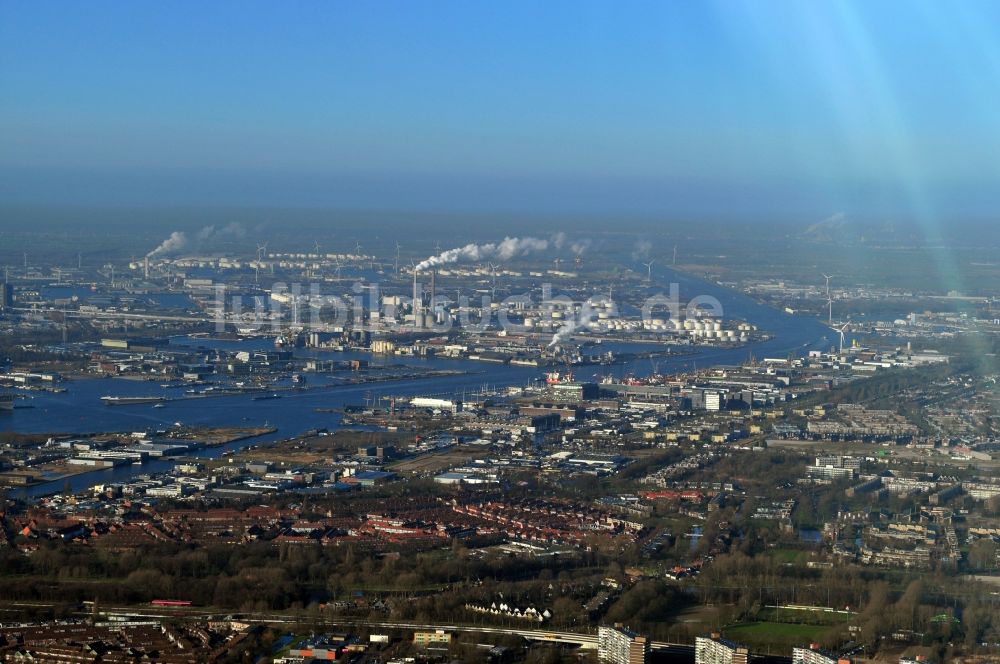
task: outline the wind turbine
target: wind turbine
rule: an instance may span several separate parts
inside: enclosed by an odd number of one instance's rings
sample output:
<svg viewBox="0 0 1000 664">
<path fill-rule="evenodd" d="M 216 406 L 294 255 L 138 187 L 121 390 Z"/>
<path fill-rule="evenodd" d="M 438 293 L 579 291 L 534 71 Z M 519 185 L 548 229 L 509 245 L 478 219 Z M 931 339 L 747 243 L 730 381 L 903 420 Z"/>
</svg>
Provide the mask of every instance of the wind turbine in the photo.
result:
<svg viewBox="0 0 1000 664">
<path fill-rule="evenodd" d="M 320 246 L 321 246 L 318 240 L 314 240 L 314 251 L 318 258 L 320 255 Z"/>
<path fill-rule="evenodd" d="M 491 273 L 492 279 L 492 284 L 495 288 L 496 284 L 496 280 L 498 264 L 491 263 L 487 263 Z"/>
<path fill-rule="evenodd" d="M 267 243 L 265 243 L 257 246 L 257 260 L 255 266 L 255 284 L 259 283 L 258 282 L 260 265 L 262 261 L 262 257 L 267 248 Z"/>
<path fill-rule="evenodd" d="M 828 324 L 832 326 L 832 300 L 830 292 L 830 283 L 831 275 L 822 274 L 826 281 L 826 293 L 828 309 Z"/>
<path fill-rule="evenodd" d="M 641 263 L 647 267 L 647 282 L 651 282 L 651 267 L 652 265 L 655 261 L 655 259 L 648 262 Z"/>
<path fill-rule="evenodd" d="M 849 323 L 845 323 L 843 326 L 838 329 L 839 337 L 839 355 L 843 356 L 843 349 L 845 337 L 844 332 L 849 327 Z"/>
<path fill-rule="evenodd" d="M 362 245 L 358 241 L 355 248 L 356 256 L 356 257 L 360 258 L 361 257 Z"/>
</svg>

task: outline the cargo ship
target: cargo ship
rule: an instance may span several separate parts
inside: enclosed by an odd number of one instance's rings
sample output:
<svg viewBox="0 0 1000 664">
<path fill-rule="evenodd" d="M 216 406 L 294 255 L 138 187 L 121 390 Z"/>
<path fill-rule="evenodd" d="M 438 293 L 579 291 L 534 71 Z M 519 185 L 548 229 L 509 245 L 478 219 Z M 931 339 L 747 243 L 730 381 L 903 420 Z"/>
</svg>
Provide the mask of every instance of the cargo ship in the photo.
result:
<svg viewBox="0 0 1000 664">
<path fill-rule="evenodd" d="M 545 382 L 550 385 L 573 382 L 574 376 L 571 370 L 563 373 L 556 371 L 545 373 Z"/>
<path fill-rule="evenodd" d="M 101 399 L 105 404 L 111 406 L 144 404 L 162 402 L 167 400 L 167 397 L 161 396 L 129 397 L 115 396 L 102 396 Z"/>
</svg>

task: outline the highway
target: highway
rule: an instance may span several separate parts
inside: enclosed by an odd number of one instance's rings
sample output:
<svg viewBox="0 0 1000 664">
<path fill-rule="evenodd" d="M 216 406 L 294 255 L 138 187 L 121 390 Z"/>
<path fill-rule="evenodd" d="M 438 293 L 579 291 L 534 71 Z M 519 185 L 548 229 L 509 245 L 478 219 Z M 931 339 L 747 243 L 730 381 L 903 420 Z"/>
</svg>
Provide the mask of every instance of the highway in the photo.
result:
<svg viewBox="0 0 1000 664">
<path fill-rule="evenodd" d="M 422 623 L 398 621 L 377 621 L 348 617 L 305 615 L 299 616 L 281 613 L 239 613 L 239 621 L 270 625 L 279 624 L 319 623 L 332 627 L 342 627 L 346 626 L 398 630 L 459 632 L 502 635 L 515 634 L 529 640 L 577 645 L 585 649 L 597 649 L 597 634 L 588 634 L 540 629 L 435 623 Z M 219 613 L 193 612 L 189 610 L 167 611 L 160 607 L 141 608 L 131 607 L 106 607 L 100 612 L 110 618 L 175 618 L 182 617 L 193 620 L 206 620 L 212 617 L 218 618 Z"/>
<path fill-rule="evenodd" d="M 359 618 L 299 613 L 301 614 L 257 612 L 246 613 L 238 612 L 231 615 L 240 622 L 264 625 L 279 625 L 318 624 L 332 629 L 348 627 L 364 628 L 366 632 L 377 629 L 391 630 L 424 631 L 442 630 L 448 632 L 500 635 L 515 635 L 533 641 L 574 645 L 586 650 L 596 650 L 599 642 L 596 633 L 571 632 L 529 627 L 502 627 L 449 623 L 424 623 L 386 620 L 382 621 Z M 142 619 L 183 619 L 195 621 L 220 620 L 229 614 L 223 611 L 208 611 L 200 607 L 187 607 L 172 609 L 149 606 L 99 606 L 99 614 L 114 622 Z M 671 661 L 694 661 L 694 644 L 651 641 L 651 650 L 661 656 L 666 656 Z M 56 604 L 45 602 L 10 602 L 2 611 L 15 611 L 14 607 L 55 608 Z M 791 658 L 771 655 L 755 655 L 755 660 L 762 664 L 790 664 Z M 90 611 L 80 610 L 77 616 L 91 616 Z"/>
</svg>

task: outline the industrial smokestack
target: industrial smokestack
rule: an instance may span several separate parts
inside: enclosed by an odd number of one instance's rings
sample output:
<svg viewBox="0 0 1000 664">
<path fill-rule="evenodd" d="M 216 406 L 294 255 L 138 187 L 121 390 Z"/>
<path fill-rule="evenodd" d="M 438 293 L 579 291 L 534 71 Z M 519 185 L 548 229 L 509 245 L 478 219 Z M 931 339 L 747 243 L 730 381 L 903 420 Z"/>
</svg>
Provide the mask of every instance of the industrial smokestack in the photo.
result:
<svg viewBox="0 0 1000 664">
<path fill-rule="evenodd" d="M 417 271 L 414 269 L 413 276 L 412 309 L 413 311 L 413 322 L 415 328 L 420 328 L 422 324 L 422 304 L 420 300 L 420 296 L 417 279 Z"/>
</svg>

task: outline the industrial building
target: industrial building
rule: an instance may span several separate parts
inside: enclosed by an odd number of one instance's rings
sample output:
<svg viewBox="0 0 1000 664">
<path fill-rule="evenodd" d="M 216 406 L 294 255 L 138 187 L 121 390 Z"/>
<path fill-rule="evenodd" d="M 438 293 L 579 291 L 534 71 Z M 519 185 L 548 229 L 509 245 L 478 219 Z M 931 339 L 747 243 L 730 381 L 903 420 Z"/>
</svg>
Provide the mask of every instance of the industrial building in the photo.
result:
<svg viewBox="0 0 1000 664">
<path fill-rule="evenodd" d="M 557 399 L 569 402 L 577 402 L 585 400 L 598 398 L 600 391 L 599 386 L 595 383 L 568 382 L 550 385 L 554 395 Z"/>
<path fill-rule="evenodd" d="M 425 646 L 433 644 L 449 644 L 452 639 L 452 634 L 441 629 L 437 629 L 433 631 L 415 631 L 413 637 L 413 643 L 416 645 L 421 645 Z"/>
<path fill-rule="evenodd" d="M 457 413 L 462 411 L 462 402 L 443 399 L 424 397 L 415 397 L 410 400 L 410 406 L 414 408 L 420 408 Z"/>
</svg>

